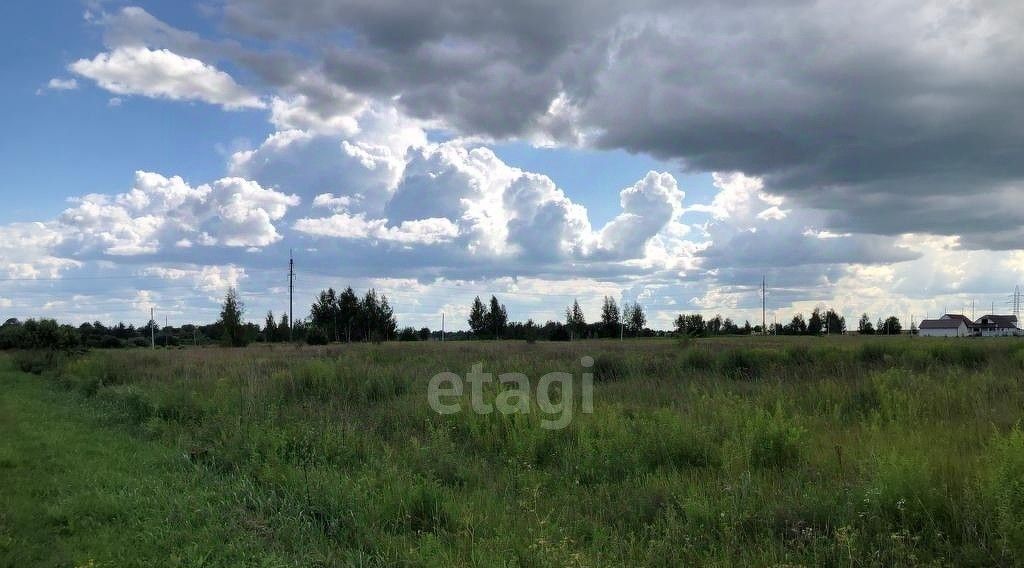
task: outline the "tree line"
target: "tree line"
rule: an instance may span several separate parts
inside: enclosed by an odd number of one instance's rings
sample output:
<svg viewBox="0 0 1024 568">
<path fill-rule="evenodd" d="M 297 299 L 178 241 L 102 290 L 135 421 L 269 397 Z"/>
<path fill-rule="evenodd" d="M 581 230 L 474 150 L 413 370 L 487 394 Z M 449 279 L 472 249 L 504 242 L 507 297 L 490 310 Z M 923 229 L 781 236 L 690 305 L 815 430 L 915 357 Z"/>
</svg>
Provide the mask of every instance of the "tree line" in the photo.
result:
<svg viewBox="0 0 1024 568">
<path fill-rule="evenodd" d="M 613 298 L 604 296 L 600 319 L 590 324 L 577 300 L 566 308 L 564 321 L 548 321 L 540 326 L 531 319 L 524 322 L 509 321 L 507 309 L 493 294 L 489 302 L 485 304 L 478 295 L 471 304 L 467 321 L 469 331 L 464 338 L 485 339 L 513 339 L 567 341 L 574 339 L 653 336 L 659 333 L 646 328 L 646 316 L 642 306 L 638 303 L 624 305 L 621 310 Z M 448 334 L 454 339 L 462 338 L 463 333 Z"/>
<path fill-rule="evenodd" d="M 338 294 L 332 287 L 321 291 L 311 305 L 309 317 L 291 323 L 286 312 L 277 319 L 272 311 L 266 314 L 262 326 L 245 321 L 245 307 L 234 287 L 228 289 L 217 322 L 206 325 L 158 326 L 154 320 L 141 327 L 120 323 L 109 327 L 97 321 L 75 327 L 47 319 L 21 321 L 12 318 L 0 325 L 0 349 L 41 349 L 106 348 L 159 346 L 208 345 L 242 346 L 254 342 L 303 342 L 313 344 L 366 341 L 421 341 L 442 339 L 442 331 L 426 328 L 399 328 L 397 318 L 386 296 L 371 288 L 360 298 L 350 286 Z M 599 319 L 589 323 L 578 300 L 565 308 L 564 320 L 536 324 L 534 320 L 510 321 L 507 307 L 494 294 L 486 304 L 478 295 L 471 303 L 467 320 L 468 330 L 443 333 L 446 340 L 491 339 L 568 341 L 579 339 L 680 335 L 693 337 L 762 334 L 766 331 L 746 320 L 742 325 L 720 314 L 706 320 L 702 314 L 681 314 L 675 319 L 673 332 L 657 331 L 648 328 L 644 308 L 637 302 L 620 305 L 610 295 L 603 298 Z M 846 319 L 832 309 L 815 308 L 808 319 L 798 312 L 787 324 L 772 323 L 766 333 L 776 335 L 806 335 L 841 334 L 847 331 Z M 898 335 L 904 328 L 897 316 L 880 317 L 875 324 L 866 313 L 857 321 L 857 332 L 862 335 Z"/>
</svg>

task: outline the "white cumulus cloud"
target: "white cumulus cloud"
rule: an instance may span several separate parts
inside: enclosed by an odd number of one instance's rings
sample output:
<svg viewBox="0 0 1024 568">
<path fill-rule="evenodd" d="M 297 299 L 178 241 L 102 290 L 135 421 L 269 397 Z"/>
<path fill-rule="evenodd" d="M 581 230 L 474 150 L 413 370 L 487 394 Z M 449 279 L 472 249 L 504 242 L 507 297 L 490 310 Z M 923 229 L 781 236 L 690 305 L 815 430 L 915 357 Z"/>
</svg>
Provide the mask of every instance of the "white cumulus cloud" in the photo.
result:
<svg viewBox="0 0 1024 568">
<path fill-rule="evenodd" d="M 90 194 L 78 199 L 75 206 L 64 211 L 59 218 L 59 228 L 64 236 L 62 243 L 70 254 L 92 253 L 128 256 L 154 253 L 167 246 L 218 245 L 233 247 L 263 247 L 282 239 L 273 222 L 282 219 L 289 207 L 300 204 L 299 197 L 264 188 L 255 182 L 238 178 L 225 178 L 193 188 L 177 175 L 169 178 L 156 173 L 137 171 L 134 186 L 130 191 L 118 195 Z"/>
<path fill-rule="evenodd" d="M 123 46 L 97 55 L 92 59 L 79 59 L 68 66 L 72 72 L 95 81 L 100 87 L 118 95 L 137 95 L 175 100 L 197 100 L 222 106 L 226 109 L 262 108 L 266 106 L 258 97 L 236 83 L 231 76 L 213 66 L 196 59 L 179 55 L 166 49 L 153 50 L 142 46 Z"/>
</svg>

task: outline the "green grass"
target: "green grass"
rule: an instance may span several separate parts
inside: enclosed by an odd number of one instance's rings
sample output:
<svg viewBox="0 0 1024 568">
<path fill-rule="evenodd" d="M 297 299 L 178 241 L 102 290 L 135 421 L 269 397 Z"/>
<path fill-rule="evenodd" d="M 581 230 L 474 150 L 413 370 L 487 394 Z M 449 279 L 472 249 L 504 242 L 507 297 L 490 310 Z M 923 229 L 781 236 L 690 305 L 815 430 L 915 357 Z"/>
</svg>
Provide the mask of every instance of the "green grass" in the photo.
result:
<svg viewBox="0 0 1024 568">
<path fill-rule="evenodd" d="M 936 340 L 896 338 L 732 338 L 679 342 L 663 340 L 554 343 L 476 342 L 105 352 L 65 359 L 18 353 L 0 374 L 2 498 L 13 505 L 0 514 L 0 556 L 10 565 L 302 565 L 476 565 L 480 566 L 715 565 L 1012 565 L 1024 562 L 1024 410 L 1024 343 L 1013 340 Z M 473 414 L 465 393 L 462 413 L 440 416 L 427 406 L 427 381 L 438 371 L 465 373 L 479 361 L 487 372 L 523 372 L 535 382 L 550 370 L 575 373 L 577 391 L 583 355 L 594 357 L 594 414 L 576 414 L 568 429 L 546 430 L 535 400 L 528 415 Z M 494 384 L 484 394 L 492 402 L 503 392 Z"/>
<path fill-rule="evenodd" d="M 288 551 L 265 545 L 255 527 L 259 520 L 245 511 L 246 497 L 251 490 L 242 479 L 224 478 L 195 465 L 172 446 L 145 441 L 106 424 L 106 414 L 82 403 L 78 397 L 55 391 L 39 380 L 9 369 L 6 361 L 0 359 L 0 389 L 0 479 L 0 566 L 120 566 L 279 565 L 290 564 Z"/>
</svg>

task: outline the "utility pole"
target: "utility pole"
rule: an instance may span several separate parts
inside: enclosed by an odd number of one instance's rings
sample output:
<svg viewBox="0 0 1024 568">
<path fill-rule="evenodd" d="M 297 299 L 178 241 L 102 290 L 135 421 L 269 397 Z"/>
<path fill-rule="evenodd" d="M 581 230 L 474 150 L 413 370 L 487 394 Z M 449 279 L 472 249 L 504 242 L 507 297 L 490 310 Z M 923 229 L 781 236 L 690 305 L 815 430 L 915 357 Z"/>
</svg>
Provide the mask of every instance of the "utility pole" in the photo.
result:
<svg viewBox="0 0 1024 568">
<path fill-rule="evenodd" d="M 768 336 L 766 325 L 766 278 L 763 274 L 761 293 L 762 291 L 762 331 L 763 335 Z"/>
<path fill-rule="evenodd" d="M 442 322 L 441 337 L 441 341 L 444 342 L 445 340 L 445 314 L 446 313 L 442 312 Z"/>
<path fill-rule="evenodd" d="M 975 302 L 976 301 L 972 300 L 972 307 L 971 311 L 972 315 L 972 321 L 976 320 L 976 313 L 975 306 Z"/>
<path fill-rule="evenodd" d="M 169 347 L 169 336 L 167 335 L 169 326 L 169 318 L 166 314 L 165 317 L 165 326 L 164 330 L 165 336 L 165 347 Z"/>
<path fill-rule="evenodd" d="M 151 317 L 150 321 L 151 335 L 151 349 L 155 351 L 155 326 L 156 324 L 154 316 L 154 307 L 151 307 Z"/>
<path fill-rule="evenodd" d="M 293 300 L 294 278 L 294 261 L 291 249 L 290 251 L 289 268 L 289 342 L 293 342 L 294 319 L 293 312 Z"/>
</svg>

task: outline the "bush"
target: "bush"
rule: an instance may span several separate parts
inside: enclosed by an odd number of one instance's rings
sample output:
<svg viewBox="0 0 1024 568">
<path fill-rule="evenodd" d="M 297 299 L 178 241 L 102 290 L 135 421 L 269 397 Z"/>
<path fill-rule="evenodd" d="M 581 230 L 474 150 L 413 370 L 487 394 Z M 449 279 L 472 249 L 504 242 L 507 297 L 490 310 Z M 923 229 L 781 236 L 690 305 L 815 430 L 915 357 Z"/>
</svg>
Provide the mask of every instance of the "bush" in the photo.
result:
<svg viewBox="0 0 1024 568">
<path fill-rule="evenodd" d="M 934 359 L 940 363 L 957 365 L 968 368 L 977 368 L 988 362 L 988 352 L 979 345 L 959 342 L 955 344 L 936 345 L 932 347 L 931 353 Z"/>
<path fill-rule="evenodd" d="M 549 341 L 570 341 L 571 338 L 569 333 L 564 326 L 559 326 L 554 328 L 554 329 L 549 337 Z"/>
<path fill-rule="evenodd" d="M 306 344 L 317 346 L 327 345 L 329 342 L 327 335 L 322 329 L 314 327 L 308 332 L 306 339 Z"/>
<path fill-rule="evenodd" d="M 39 375 L 48 370 L 54 370 L 64 362 L 63 358 L 56 357 L 54 353 L 50 351 L 42 351 L 34 350 L 32 351 L 24 351 L 16 353 L 13 358 L 18 369 L 24 372 Z"/>
<path fill-rule="evenodd" d="M 67 325 L 60 325 L 53 319 L 34 320 L 30 319 L 22 323 L 15 322 L 6 324 L 0 328 L 0 349 L 32 349 L 67 350 L 75 348 L 81 345 L 81 339 L 77 330 Z"/>
<path fill-rule="evenodd" d="M 98 347 L 107 349 L 116 348 L 121 348 L 123 345 L 121 341 L 117 338 L 113 336 L 109 335 L 105 335 L 100 338 L 98 342 Z"/>
<path fill-rule="evenodd" d="M 759 378 L 764 370 L 766 353 L 756 350 L 736 349 L 722 352 L 718 357 L 717 366 L 720 373 L 729 378 L 739 380 L 751 380 Z"/>
<path fill-rule="evenodd" d="M 762 468 L 777 469 L 793 467 L 799 465 L 802 460 L 805 434 L 805 430 L 795 425 L 791 424 L 782 416 L 780 411 L 776 410 L 775 414 L 761 414 L 751 421 L 752 433 L 750 444 L 750 457 L 751 465 Z"/>
<path fill-rule="evenodd" d="M 689 349 L 682 355 L 682 366 L 691 370 L 707 370 L 712 368 L 714 364 L 714 360 L 710 353 L 702 349 Z"/>
</svg>

